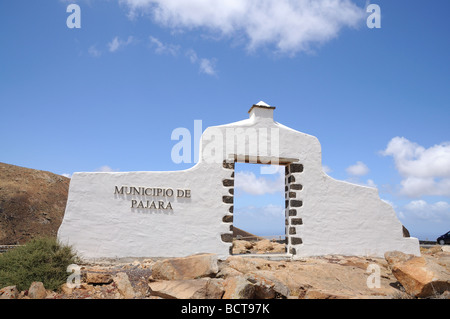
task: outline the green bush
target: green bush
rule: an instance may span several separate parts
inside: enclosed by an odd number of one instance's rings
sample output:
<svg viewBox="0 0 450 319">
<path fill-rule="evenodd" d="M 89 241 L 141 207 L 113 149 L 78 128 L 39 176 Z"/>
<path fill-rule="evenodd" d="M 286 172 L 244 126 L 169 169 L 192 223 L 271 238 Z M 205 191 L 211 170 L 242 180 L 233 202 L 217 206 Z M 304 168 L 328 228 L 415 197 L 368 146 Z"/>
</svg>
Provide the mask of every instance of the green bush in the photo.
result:
<svg viewBox="0 0 450 319">
<path fill-rule="evenodd" d="M 0 288 L 15 285 L 19 291 L 28 289 L 33 281 L 39 281 L 43 283 L 46 289 L 57 290 L 67 279 L 70 274 L 67 271 L 68 265 L 78 262 L 78 258 L 70 246 L 63 245 L 53 238 L 38 238 L 30 241 L 23 246 L 18 247 L 0 255 Z"/>
</svg>

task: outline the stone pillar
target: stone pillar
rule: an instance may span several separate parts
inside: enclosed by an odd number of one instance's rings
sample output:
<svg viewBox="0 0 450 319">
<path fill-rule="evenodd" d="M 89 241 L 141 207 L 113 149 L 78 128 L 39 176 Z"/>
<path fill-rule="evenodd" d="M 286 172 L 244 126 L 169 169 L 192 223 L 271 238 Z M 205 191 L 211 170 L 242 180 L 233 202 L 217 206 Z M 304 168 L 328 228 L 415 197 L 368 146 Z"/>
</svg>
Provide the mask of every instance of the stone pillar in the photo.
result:
<svg viewBox="0 0 450 319">
<path fill-rule="evenodd" d="M 299 163 L 285 165 L 285 206 L 286 248 L 286 252 L 293 255 L 297 255 L 297 250 L 300 249 L 303 242 L 301 236 L 301 225 L 303 225 L 303 221 L 301 217 L 301 209 L 303 205 L 302 192 L 304 186 L 300 183 L 301 179 L 301 174 L 303 173 L 304 169 L 303 165 Z"/>
<path fill-rule="evenodd" d="M 234 198 L 234 177 L 235 163 L 229 163 L 224 160 L 223 163 L 223 169 L 228 170 L 230 174 L 228 179 L 223 179 L 222 183 L 224 188 L 224 194 L 222 198 L 223 203 L 228 204 L 228 208 L 226 213 L 223 217 L 222 222 L 230 224 L 229 228 L 230 232 L 221 234 L 221 240 L 227 243 L 233 243 L 233 220 Z M 233 245 L 231 245 L 229 250 L 230 256 L 232 253 Z"/>
</svg>

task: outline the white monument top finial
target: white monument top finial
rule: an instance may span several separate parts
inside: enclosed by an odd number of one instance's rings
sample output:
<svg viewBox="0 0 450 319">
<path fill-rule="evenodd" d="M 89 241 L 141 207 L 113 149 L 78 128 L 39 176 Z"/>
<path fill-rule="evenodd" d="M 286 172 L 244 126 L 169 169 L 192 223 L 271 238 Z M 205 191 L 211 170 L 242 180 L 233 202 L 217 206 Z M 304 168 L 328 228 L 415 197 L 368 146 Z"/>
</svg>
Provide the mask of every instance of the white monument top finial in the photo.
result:
<svg viewBox="0 0 450 319">
<path fill-rule="evenodd" d="M 256 104 L 254 105 L 258 106 L 271 107 L 263 101 L 261 101 Z"/>
<path fill-rule="evenodd" d="M 273 110 L 275 110 L 275 107 L 269 105 L 263 101 L 261 101 L 252 106 L 248 113 L 250 114 L 250 118 L 258 119 L 259 118 L 269 118 L 273 120 Z"/>
</svg>

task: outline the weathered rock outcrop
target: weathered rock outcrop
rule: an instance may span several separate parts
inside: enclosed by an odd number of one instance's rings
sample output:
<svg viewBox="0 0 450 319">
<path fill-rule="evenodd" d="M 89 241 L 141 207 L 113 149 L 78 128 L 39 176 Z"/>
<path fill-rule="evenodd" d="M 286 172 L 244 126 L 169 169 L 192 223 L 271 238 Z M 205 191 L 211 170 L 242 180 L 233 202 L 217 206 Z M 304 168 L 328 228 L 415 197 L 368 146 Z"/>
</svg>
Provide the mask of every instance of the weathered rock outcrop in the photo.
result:
<svg viewBox="0 0 450 319">
<path fill-rule="evenodd" d="M 233 254 L 257 254 L 276 253 L 280 254 L 285 253 L 285 244 L 280 243 L 266 239 L 262 239 L 257 241 L 250 241 L 234 239 L 233 242 Z"/>
<path fill-rule="evenodd" d="M 155 263 L 152 268 L 152 276 L 154 279 L 167 280 L 177 280 L 192 279 L 215 276 L 219 270 L 218 267 L 218 260 L 216 255 L 212 254 L 200 254 L 182 258 L 164 259 Z"/>
<path fill-rule="evenodd" d="M 1 289 L 0 290 L 0 299 L 15 299 L 19 296 L 19 292 L 16 286 L 9 286 Z"/>
<path fill-rule="evenodd" d="M 150 293 L 153 296 L 170 299 L 221 299 L 224 292 L 223 284 L 221 279 L 202 278 L 200 279 L 178 280 L 170 281 L 158 281 L 149 283 Z"/>
<path fill-rule="evenodd" d="M 135 291 L 134 290 L 129 280 L 129 278 L 127 274 L 123 272 L 120 272 L 114 276 L 113 280 L 119 292 L 123 297 L 125 299 L 132 299 L 136 297 Z"/>
<path fill-rule="evenodd" d="M 31 299 L 43 299 L 47 296 L 47 292 L 42 282 L 33 282 L 30 287 L 28 291 L 28 297 Z"/>
<path fill-rule="evenodd" d="M 385 256 L 386 260 L 388 261 L 394 275 L 402 285 L 407 293 L 415 297 L 428 297 L 438 295 L 450 290 L 450 265 L 445 262 L 442 265 L 437 262 L 430 256 L 417 257 L 399 252 L 388 252 Z"/>
</svg>

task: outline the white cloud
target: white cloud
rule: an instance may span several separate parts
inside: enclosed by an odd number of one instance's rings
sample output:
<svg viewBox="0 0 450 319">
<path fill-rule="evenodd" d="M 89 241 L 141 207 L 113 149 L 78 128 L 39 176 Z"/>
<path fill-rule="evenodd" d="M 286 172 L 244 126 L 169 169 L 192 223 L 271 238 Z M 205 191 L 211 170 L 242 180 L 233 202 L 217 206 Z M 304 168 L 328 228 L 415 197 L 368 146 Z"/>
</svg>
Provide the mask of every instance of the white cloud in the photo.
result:
<svg viewBox="0 0 450 319">
<path fill-rule="evenodd" d="M 140 14 L 151 15 L 156 23 L 174 30 L 184 29 L 189 30 L 195 29 L 229 38 L 245 41 L 247 49 L 251 51 L 267 46 L 274 47 L 276 51 L 283 53 L 294 54 L 301 51 L 309 51 L 314 44 L 320 44 L 335 38 L 344 27 L 356 27 L 362 24 L 366 15 L 364 8 L 359 7 L 349 0 L 197 0 L 118 0 L 128 7 L 129 17 L 135 18 Z"/>
<path fill-rule="evenodd" d="M 70 178 L 72 177 L 72 174 L 68 173 L 62 173 L 64 174 L 60 174 L 65 177 Z"/>
<path fill-rule="evenodd" d="M 264 214 L 269 215 L 276 217 L 278 216 L 283 217 L 285 216 L 285 208 L 281 206 L 270 204 L 266 206 L 265 206 L 263 210 Z"/>
<path fill-rule="evenodd" d="M 380 199 L 390 205 L 394 208 L 396 208 L 396 206 L 392 201 L 384 199 Z"/>
<path fill-rule="evenodd" d="M 119 48 L 120 44 L 118 38 L 119 37 L 115 37 L 112 41 L 112 42 L 108 44 L 109 48 L 110 53 L 111 52 L 114 52 Z"/>
<path fill-rule="evenodd" d="M 326 165 L 322 165 L 322 167 L 323 171 L 327 174 L 333 171 L 332 170 L 330 167 Z"/>
<path fill-rule="evenodd" d="M 376 188 L 377 186 L 372 179 L 368 179 L 365 185 L 366 186 Z"/>
<path fill-rule="evenodd" d="M 277 175 L 276 179 L 271 179 L 264 177 L 257 177 L 253 172 L 245 171 L 239 171 L 235 173 L 235 187 L 236 191 L 242 191 L 249 194 L 256 195 L 272 194 L 278 192 L 284 192 L 285 183 L 284 166 L 283 169 L 279 169 Z"/>
<path fill-rule="evenodd" d="M 421 212 L 428 210 L 439 212 L 445 212 L 449 210 L 450 210 L 450 204 L 446 202 L 442 201 L 437 202 L 433 204 L 428 204 L 426 201 L 422 200 L 414 200 L 416 201 L 412 201 L 405 206 L 406 209 L 410 211 Z"/>
<path fill-rule="evenodd" d="M 199 57 L 193 49 L 188 49 L 185 54 L 186 56 L 192 64 L 198 65 L 200 74 L 202 73 L 213 76 L 217 75 L 216 64 L 216 59 L 211 59 L 203 58 Z M 180 46 L 172 44 L 164 43 L 159 39 L 153 36 L 149 36 L 150 46 L 155 48 L 155 53 L 160 54 L 165 54 L 175 56 L 177 56 L 180 50 Z"/>
<path fill-rule="evenodd" d="M 272 235 L 285 236 L 285 211 L 284 207 L 277 205 L 269 204 L 269 205 L 258 207 L 252 206 L 242 207 L 235 207 L 234 220 L 234 226 L 257 235 Z"/>
<path fill-rule="evenodd" d="M 366 182 L 362 181 L 358 178 L 356 177 L 352 177 L 348 179 L 347 178 L 347 182 L 354 183 L 352 184 L 357 184 L 363 186 L 375 188 L 377 188 L 377 186 L 373 180 L 368 178 Z"/>
<path fill-rule="evenodd" d="M 239 212 L 240 214 L 244 214 L 251 215 L 255 217 L 261 216 L 270 217 L 284 217 L 285 215 L 285 208 L 281 206 L 277 205 L 269 204 L 268 205 L 260 207 L 250 206 L 239 208 Z"/>
<path fill-rule="evenodd" d="M 346 180 L 349 182 L 360 185 L 368 187 L 376 188 L 377 186 L 373 180 L 368 178 L 366 182 L 360 181 L 360 177 L 367 175 L 370 171 L 366 164 L 360 161 L 357 161 L 357 163 L 348 167 L 345 171 L 351 176 Z"/>
<path fill-rule="evenodd" d="M 110 43 L 108 43 L 109 50 L 110 52 L 114 52 L 118 50 L 121 47 L 127 46 L 132 43 L 134 42 L 134 40 L 133 36 L 129 36 L 126 41 L 120 40 L 119 37 L 116 36 Z"/>
<path fill-rule="evenodd" d="M 368 174 L 369 170 L 368 168 L 363 162 L 359 161 L 357 163 L 351 166 L 350 166 L 346 169 L 347 173 L 353 176 L 363 176 Z"/>
<path fill-rule="evenodd" d="M 401 183 L 401 194 L 405 195 L 409 197 L 417 198 L 423 196 L 450 196 L 450 178 L 439 179 L 431 178 L 406 177 Z"/>
<path fill-rule="evenodd" d="M 187 50 L 186 55 L 190 60 L 190 62 L 194 64 L 195 63 L 198 61 L 198 57 L 196 52 L 194 50 L 190 49 L 191 50 Z"/>
<path fill-rule="evenodd" d="M 423 178 L 439 176 L 444 177 L 450 177 L 450 142 L 445 142 L 431 147 L 427 149 L 415 143 L 410 141 L 403 137 L 394 137 L 389 143 L 383 154 L 393 156 L 396 163 L 397 168 L 402 175 L 409 176 L 423 177 Z"/>
<path fill-rule="evenodd" d="M 214 65 L 214 60 L 204 58 L 200 60 L 200 71 L 208 75 L 215 75 L 216 73 L 216 71 Z"/>
<path fill-rule="evenodd" d="M 92 57 L 100 57 L 102 53 L 101 52 L 101 51 L 97 49 L 95 45 L 93 45 L 89 47 L 88 52 Z"/>
<path fill-rule="evenodd" d="M 171 44 L 166 44 L 162 43 L 158 38 L 151 36 L 149 37 L 151 46 L 155 47 L 155 53 L 160 54 L 168 54 L 173 56 L 177 55 L 179 50 L 179 46 Z"/>
<path fill-rule="evenodd" d="M 397 170 L 403 178 L 401 182 L 401 194 L 411 197 L 418 197 L 426 195 L 439 196 L 450 196 L 450 143 L 446 142 L 433 146 L 427 149 L 403 137 L 394 137 L 388 144 L 386 149 L 381 152 L 384 156 L 393 156 Z"/>
<path fill-rule="evenodd" d="M 119 172 L 119 170 L 117 169 L 113 169 L 109 166 L 105 165 L 106 166 L 103 166 L 95 170 L 97 172 Z"/>
<path fill-rule="evenodd" d="M 423 200 L 414 200 L 404 206 L 399 214 L 405 218 L 409 216 L 415 217 L 420 219 L 440 223 L 448 223 L 450 219 L 450 204 L 444 201 L 440 201 L 431 204 Z"/>
<path fill-rule="evenodd" d="M 186 55 L 189 59 L 192 64 L 198 64 L 200 72 L 208 75 L 212 75 L 213 76 L 217 74 L 216 67 L 215 69 L 216 59 L 199 58 L 197 54 L 193 49 L 190 49 L 186 51 Z"/>
</svg>

